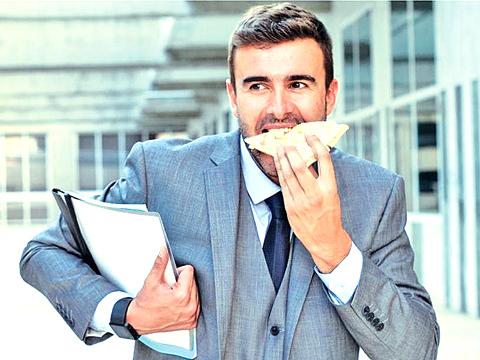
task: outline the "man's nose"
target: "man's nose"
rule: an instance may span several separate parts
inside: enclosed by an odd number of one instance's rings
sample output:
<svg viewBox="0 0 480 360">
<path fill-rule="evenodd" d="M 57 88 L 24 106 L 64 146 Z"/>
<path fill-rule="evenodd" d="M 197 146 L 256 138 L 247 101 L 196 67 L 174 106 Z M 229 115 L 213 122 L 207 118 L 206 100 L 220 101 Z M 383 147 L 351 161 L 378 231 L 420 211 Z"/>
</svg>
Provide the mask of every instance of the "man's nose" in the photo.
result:
<svg viewBox="0 0 480 360">
<path fill-rule="evenodd" d="M 278 119 L 284 119 L 285 115 L 292 112 L 294 107 L 292 102 L 288 93 L 285 89 L 280 89 L 272 92 L 271 95 L 269 104 L 268 113 L 272 114 Z"/>
</svg>

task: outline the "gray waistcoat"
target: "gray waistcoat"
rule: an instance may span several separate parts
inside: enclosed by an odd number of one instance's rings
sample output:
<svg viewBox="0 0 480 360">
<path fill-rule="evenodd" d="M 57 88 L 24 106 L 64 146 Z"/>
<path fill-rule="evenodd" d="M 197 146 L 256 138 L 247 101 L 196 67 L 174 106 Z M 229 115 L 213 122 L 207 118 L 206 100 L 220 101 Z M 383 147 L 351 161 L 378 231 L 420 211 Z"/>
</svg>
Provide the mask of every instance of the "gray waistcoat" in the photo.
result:
<svg viewBox="0 0 480 360">
<path fill-rule="evenodd" d="M 226 337 L 226 348 L 223 358 L 227 360 L 234 359 L 282 359 L 284 342 L 286 311 L 286 302 L 288 289 L 289 267 L 288 265 L 281 287 L 276 295 L 263 253 L 262 247 L 258 237 L 254 220 L 245 187 L 243 185 L 240 193 L 239 216 L 239 236 L 236 245 L 236 263 L 231 265 L 235 267 L 234 297 L 231 310 L 231 322 Z M 279 333 L 270 330 L 274 326 L 278 327 Z M 262 291 L 252 291 L 252 289 L 262 289 Z"/>
</svg>

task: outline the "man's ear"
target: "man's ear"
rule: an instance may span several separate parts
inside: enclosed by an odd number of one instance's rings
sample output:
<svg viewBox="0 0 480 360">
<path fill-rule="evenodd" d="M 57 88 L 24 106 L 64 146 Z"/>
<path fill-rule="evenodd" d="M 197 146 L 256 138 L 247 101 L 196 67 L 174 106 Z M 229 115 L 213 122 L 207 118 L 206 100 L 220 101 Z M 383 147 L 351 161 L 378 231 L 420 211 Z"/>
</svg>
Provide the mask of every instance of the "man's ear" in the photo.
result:
<svg viewBox="0 0 480 360">
<path fill-rule="evenodd" d="M 326 115 L 330 115 L 332 112 L 335 106 L 338 92 L 338 81 L 335 79 L 333 79 L 330 84 L 326 92 Z"/>
<path fill-rule="evenodd" d="M 238 112 L 237 99 L 235 89 L 233 84 L 232 84 L 230 79 L 226 79 L 226 84 L 227 96 L 228 94 L 231 110 L 233 115 L 238 118 L 239 117 Z"/>
</svg>

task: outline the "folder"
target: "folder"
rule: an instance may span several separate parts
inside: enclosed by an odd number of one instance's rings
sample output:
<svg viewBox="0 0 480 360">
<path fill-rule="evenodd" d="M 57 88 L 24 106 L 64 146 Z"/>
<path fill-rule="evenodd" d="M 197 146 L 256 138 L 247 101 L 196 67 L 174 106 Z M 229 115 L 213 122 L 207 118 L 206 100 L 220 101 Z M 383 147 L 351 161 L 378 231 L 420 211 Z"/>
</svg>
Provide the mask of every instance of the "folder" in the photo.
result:
<svg viewBox="0 0 480 360">
<path fill-rule="evenodd" d="M 117 204 L 107 203 L 85 197 L 73 192 L 67 192 L 54 188 L 52 193 L 74 239 L 78 248 L 81 252 L 85 262 L 95 271 L 133 297 L 139 292 L 162 246 L 167 247 L 170 258 L 165 271 L 165 281 L 172 286 L 176 283 L 178 275 L 174 259 L 160 215 L 156 212 L 149 212 L 144 204 Z M 142 335 L 138 340 L 158 352 L 180 356 L 191 360 L 197 356 L 196 337 L 196 329 L 192 330 L 181 330 Z"/>
</svg>

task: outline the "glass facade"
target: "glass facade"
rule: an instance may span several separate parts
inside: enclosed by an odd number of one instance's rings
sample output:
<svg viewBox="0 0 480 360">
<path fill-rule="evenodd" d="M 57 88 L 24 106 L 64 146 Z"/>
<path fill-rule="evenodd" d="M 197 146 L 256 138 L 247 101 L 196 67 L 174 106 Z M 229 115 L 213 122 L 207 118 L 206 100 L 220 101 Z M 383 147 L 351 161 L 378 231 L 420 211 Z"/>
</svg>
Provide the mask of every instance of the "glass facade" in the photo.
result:
<svg viewBox="0 0 480 360">
<path fill-rule="evenodd" d="M 449 221 L 451 212 L 448 205 L 449 201 L 449 187 L 451 183 L 450 178 L 447 174 L 449 164 L 454 155 L 450 152 L 446 151 L 442 151 L 441 161 L 442 167 L 442 174 L 441 178 L 443 186 L 442 187 L 442 197 L 443 203 L 442 214 L 442 218 L 444 225 L 444 234 L 446 234 L 443 239 L 444 249 L 450 249 L 452 241 L 449 235 L 451 225 Z M 449 252 L 445 250 L 443 260 L 445 265 L 444 268 L 445 290 L 445 305 L 449 308 L 452 304 L 451 288 L 452 284 L 451 277 L 450 256 Z M 446 123 L 447 115 L 447 96 L 446 91 L 442 91 L 440 96 L 441 106 L 441 123 L 439 124 L 441 129 L 441 139 L 443 148 L 445 148 L 448 142 L 447 121 Z"/>
<path fill-rule="evenodd" d="M 477 310 L 480 315 L 480 179 L 480 107 L 480 90 L 479 88 L 480 84 L 478 80 L 472 81 L 472 113 L 474 133 L 474 150 L 476 155 L 474 159 L 475 176 L 477 180 L 475 184 L 475 190 L 476 228 L 477 228 L 476 235 L 476 258 L 477 268 L 476 282 L 478 302 L 477 300 L 478 308 Z"/>
<path fill-rule="evenodd" d="M 112 181 L 119 178 L 125 160 L 128 154 L 135 143 L 143 139 L 142 134 L 138 133 L 91 133 L 87 134 L 79 134 L 78 138 L 79 150 L 78 148 L 79 174 L 78 182 L 80 190 L 85 191 L 101 190 Z M 148 138 L 155 139 L 155 134 L 151 133 Z"/>
<path fill-rule="evenodd" d="M 419 194 L 419 211 L 430 212 L 437 212 L 439 208 L 438 179 L 438 159 L 437 136 L 437 123 L 436 98 L 430 98 L 417 103 L 417 154 L 418 172 Z"/>
<path fill-rule="evenodd" d="M 10 192 L 18 192 L 24 190 L 23 175 L 23 169 L 22 165 L 23 161 L 23 154 L 24 143 L 21 135 L 6 135 L 4 143 L 4 149 L 6 164 L 6 190 Z"/>
<path fill-rule="evenodd" d="M 354 42 L 353 37 L 353 27 L 352 25 L 345 28 L 343 32 L 343 49 L 344 57 L 343 61 L 344 87 L 344 92 L 345 112 L 348 113 L 355 110 L 355 85 L 354 76 L 354 51 L 353 47 Z"/>
<path fill-rule="evenodd" d="M 415 72 L 416 90 L 433 84 L 435 81 L 435 67 L 434 44 L 434 29 L 433 6 L 433 1 L 415 1 L 413 4 L 414 11 L 413 12 L 414 46 L 415 52 Z"/>
<path fill-rule="evenodd" d="M 46 140 L 44 135 L 33 135 L 28 138 L 29 171 L 30 173 L 29 180 L 30 178 L 30 191 L 47 191 L 46 180 Z"/>
<path fill-rule="evenodd" d="M 143 141 L 142 140 L 142 135 L 138 133 L 137 134 L 133 133 L 135 134 L 126 134 L 125 139 L 125 149 L 122 157 L 120 158 L 125 159 L 130 151 L 134 145 L 135 143 Z"/>
<path fill-rule="evenodd" d="M 407 9 L 407 1 L 391 1 L 391 45 L 393 78 L 393 93 L 395 97 L 409 92 L 409 81 L 410 77 L 409 66 L 409 49 L 408 32 Z"/>
<path fill-rule="evenodd" d="M 466 255 L 465 220 L 465 205 L 464 182 L 464 156 L 462 143 L 464 135 L 463 130 L 463 90 L 461 86 L 457 86 L 455 89 L 455 105 L 457 137 L 456 142 L 456 148 L 458 151 L 457 165 L 458 179 L 458 192 L 459 226 L 458 240 L 459 242 L 459 263 L 462 268 L 465 264 Z M 466 302 L 466 280 L 464 270 L 459 272 L 460 277 L 459 281 L 460 287 L 460 311 L 465 312 L 467 307 Z"/>
<path fill-rule="evenodd" d="M 371 17 L 370 12 L 367 12 L 356 21 L 344 29 L 342 33 L 343 39 L 344 94 L 345 108 L 346 113 L 366 107 L 372 104 L 372 75 L 371 52 Z"/>
<path fill-rule="evenodd" d="M 30 215 L 31 223 L 34 224 L 43 224 L 48 217 L 48 212 L 47 205 L 46 203 L 34 202 L 35 203 L 31 203 L 30 210 Z"/>
<path fill-rule="evenodd" d="M 397 97 L 422 88 L 426 87 L 435 83 L 435 57 L 434 22 L 433 5 L 432 1 L 391 1 L 391 22 L 390 27 L 391 39 L 393 95 Z"/>
<path fill-rule="evenodd" d="M 110 182 L 115 179 L 119 177 L 120 158 L 119 149 L 119 140 L 117 134 L 102 134 L 102 168 L 103 176 L 102 189 Z"/>
<path fill-rule="evenodd" d="M 81 134 L 78 139 L 79 143 L 79 162 L 78 166 L 79 170 L 79 190 L 94 190 L 98 187 L 96 187 L 95 144 L 95 138 L 93 134 Z"/>
<path fill-rule="evenodd" d="M 404 177 L 407 207 L 408 212 L 413 210 L 413 175 L 412 152 L 412 144 L 411 107 L 408 105 L 394 110 L 393 123 L 394 142 L 395 164 L 395 171 L 399 174 Z"/>
<path fill-rule="evenodd" d="M 46 134 L 32 134 L 25 133 L 21 134 L 0 134 L 0 165 L 2 165 L 2 174 L 0 174 L 0 194 L 12 193 L 17 195 L 10 197 L 0 196 L 0 223 L 15 224 L 32 223 L 34 216 L 36 221 L 43 222 L 47 219 L 47 207 L 46 202 L 33 202 L 27 194 L 32 192 L 37 193 L 43 193 L 47 191 L 47 171 L 46 138 Z"/>
<path fill-rule="evenodd" d="M 372 104 L 372 74 L 371 51 L 371 17 L 369 12 L 368 12 L 360 18 L 357 23 L 358 29 L 358 41 L 357 48 L 358 46 L 359 82 L 359 91 L 357 91 L 357 103 L 361 109 Z"/>
<path fill-rule="evenodd" d="M 372 162 L 380 163 L 380 147 L 379 138 L 380 134 L 379 129 L 379 117 L 377 113 L 371 116 L 366 118 L 361 121 L 361 135 L 363 140 L 362 143 L 362 157 L 367 160 L 374 161 Z"/>
</svg>

